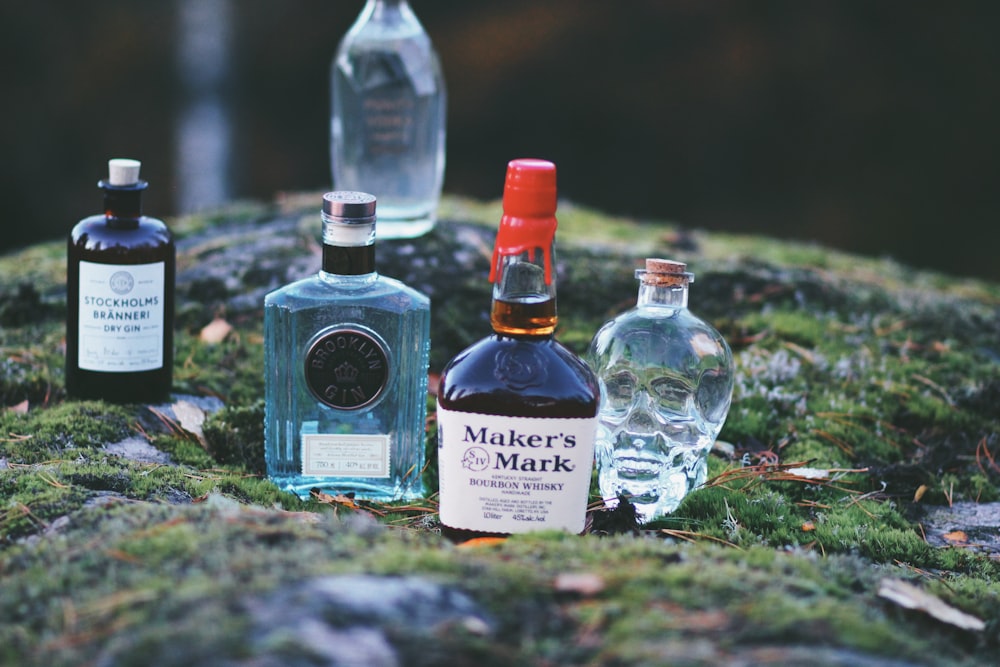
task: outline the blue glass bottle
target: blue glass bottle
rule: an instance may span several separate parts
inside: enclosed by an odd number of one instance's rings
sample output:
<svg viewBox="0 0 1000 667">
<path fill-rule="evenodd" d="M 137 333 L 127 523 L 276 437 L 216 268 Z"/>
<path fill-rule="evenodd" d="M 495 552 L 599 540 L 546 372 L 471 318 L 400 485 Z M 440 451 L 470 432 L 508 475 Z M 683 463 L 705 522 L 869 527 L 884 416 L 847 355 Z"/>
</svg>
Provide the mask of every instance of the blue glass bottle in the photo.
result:
<svg viewBox="0 0 1000 667">
<path fill-rule="evenodd" d="M 423 496 L 422 472 L 424 468 L 430 309 L 429 298 L 397 280 L 379 275 L 375 269 L 375 196 L 356 192 L 331 192 L 323 196 L 323 265 L 319 274 L 293 283 L 266 295 L 264 311 L 265 357 L 265 456 L 268 477 L 280 487 L 307 499 L 313 489 L 330 494 L 353 494 L 356 498 L 382 501 L 409 500 Z"/>
</svg>

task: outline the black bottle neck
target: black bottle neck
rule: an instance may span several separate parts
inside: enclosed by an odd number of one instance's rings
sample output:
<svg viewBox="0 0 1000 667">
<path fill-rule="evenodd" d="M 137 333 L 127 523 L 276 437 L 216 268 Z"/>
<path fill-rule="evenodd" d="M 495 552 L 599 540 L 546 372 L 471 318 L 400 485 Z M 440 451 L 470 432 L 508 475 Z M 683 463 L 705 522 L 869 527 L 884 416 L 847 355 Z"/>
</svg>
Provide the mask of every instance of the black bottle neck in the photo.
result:
<svg viewBox="0 0 1000 667">
<path fill-rule="evenodd" d="M 137 227 L 142 214 L 142 193 L 148 186 L 148 182 L 140 181 L 134 184 L 124 186 L 112 185 L 102 180 L 98 183 L 104 192 L 104 212 L 107 223 L 114 227 Z"/>
<path fill-rule="evenodd" d="M 374 244 L 361 246 L 340 246 L 323 244 L 322 268 L 325 273 L 337 275 L 364 275 L 373 273 L 375 269 L 375 248 Z"/>
</svg>

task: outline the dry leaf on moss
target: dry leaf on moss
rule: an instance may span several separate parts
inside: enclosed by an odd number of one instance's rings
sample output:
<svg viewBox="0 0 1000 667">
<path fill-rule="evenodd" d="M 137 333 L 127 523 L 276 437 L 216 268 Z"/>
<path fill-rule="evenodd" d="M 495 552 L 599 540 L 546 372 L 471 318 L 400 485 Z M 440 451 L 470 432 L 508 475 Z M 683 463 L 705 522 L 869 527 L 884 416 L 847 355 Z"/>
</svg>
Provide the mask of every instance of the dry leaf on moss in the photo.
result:
<svg viewBox="0 0 1000 667">
<path fill-rule="evenodd" d="M 202 329 L 199 337 L 202 342 L 212 344 L 223 342 L 233 329 L 232 325 L 222 318 L 216 318 Z"/>
<path fill-rule="evenodd" d="M 508 539 L 504 537 L 482 537 L 478 538 L 473 538 L 460 543 L 456 546 L 459 548 L 469 548 L 490 547 L 502 544 Z"/>
<path fill-rule="evenodd" d="M 556 591 L 574 593 L 585 596 L 592 596 L 597 594 L 604 590 L 605 584 L 603 578 L 596 574 L 592 573 L 561 573 L 556 576 L 553 586 Z"/>
<path fill-rule="evenodd" d="M 206 416 L 205 411 L 189 401 L 181 400 L 173 404 L 171 408 L 181 428 L 195 437 L 202 446 L 206 445 L 203 430 L 203 426 Z"/>
<path fill-rule="evenodd" d="M 955 545 L 967 545 L 969 541 L 967 533 L 960 530 L 956 530 L 944 534 L 943 537 L 948 543 Z"/>
<path fill-rule="evenodd" d="M 985 623 L 980 619 L 950 606 L 939 598 L 906 581 L 895 579 L 884 579 L 879 583 L 878 595 L 905 608 L 921 611 L 940 621 L 965 630 L 982 631 L 985 627 Z"/>
</svg>

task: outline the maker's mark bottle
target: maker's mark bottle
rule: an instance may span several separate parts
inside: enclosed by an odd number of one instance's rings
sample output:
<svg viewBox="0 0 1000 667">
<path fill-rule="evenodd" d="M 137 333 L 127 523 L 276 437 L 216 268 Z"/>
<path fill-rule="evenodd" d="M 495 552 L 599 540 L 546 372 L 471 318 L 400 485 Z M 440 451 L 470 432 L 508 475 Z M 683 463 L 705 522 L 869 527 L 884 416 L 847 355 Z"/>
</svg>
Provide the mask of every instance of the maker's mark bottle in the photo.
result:
<svg viewBox="0 0 1000 667">
<path fill-rule="evenodd" d="M 139 179 L 140 161 L 113 158 L 109 163 L 109 178 L 98 183 L 104 194 L 104 213 L 85 218 L 74 227 L 68 240 L 66 348 L 66 389 L 71 398 L 102 399 L 115 402 L 153 402 L 167 399 L 172 385 L 175 260 L 175 245 L 170 231 L 161 220 L 142 215 L 141 196 L 149 183 Z"/>
<path fill-rule="evenodd" d="M 438 391 L 440 515 L 447 536 L 457 539 L 485 534 L 508 534 L 558 528 L 577 534 L 583 530 L 592 468 L 599 394 L 596 378 L 586 364 L 552 337 L 557 321 L 553 247 L 556 227 L 556 172 L 553 163 L 528 159 L 509 162 L 503 200 L 504 211 L 496 239 L 489 280 L 494 283 L 491 322 L 494 333 L 459 354 L 444 368 Z"/>
</svg>

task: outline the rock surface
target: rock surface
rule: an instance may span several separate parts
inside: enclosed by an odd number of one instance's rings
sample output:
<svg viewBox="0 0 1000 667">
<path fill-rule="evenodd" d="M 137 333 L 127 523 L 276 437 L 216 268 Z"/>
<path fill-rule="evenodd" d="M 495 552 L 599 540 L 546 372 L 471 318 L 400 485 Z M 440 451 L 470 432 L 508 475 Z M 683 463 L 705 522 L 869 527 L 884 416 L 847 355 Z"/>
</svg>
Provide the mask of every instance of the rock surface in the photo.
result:
<svg viewBox="0 0 1000 667">
<path fill-rule="evenodd" d="M 167 406 L 114 405 L 66 400 L 62 382 L 65 249 L 61 243 L 43 244 L 0 258 L 0 653 L 0 664 L 94 665 L 350 665 L 666 664 L 969 665 L 990 662 L 1000 645 L 1000 573 L 996 510 L 1000 497 L 1000 286 L 920 272 L 887 260 L 862 259 L 812 246 L 695 232 L 662 223 L 622 219 L 561 203 L 558 239 L 559 339 L 581 352 L 601 322 L 635 302 L 633 270 L 648 255 L 681 259 L 696 273 L 690 307 L 726 335 L 737 357 L 735 402 L 710 465 L 710 480 L 666 520 L 638 528 L 625 505 L 610 513 L 593 504 L 585 536 L 530 534 L 498 544 L 454 546 L 437 533 L 434 456 L 425 473 L 427 501 L 396 507 L 324 497 L 303 503 L 262 479 L 262 298 L 269 290 L 319 269 L 317 193 L 284 196 L 272 205 L 238 204 L 216 214 L 173 221 L 179 249 L 175 395 Z M 490 291 L 486 278 L 499 204 L 447 199 L 438 228 L 421 239 L 380 243 L 379 268 L 432 296 L 432 376 L 461 348 L 487 334 Z M 922 597 L 905 605 L 878 595 L 885 581 L 915 583 Z M 433 455 L 435 430 L 431 418 L 427 443 Z M 980 620 L 959 628 L 949 617 Z"/>
</svg>

